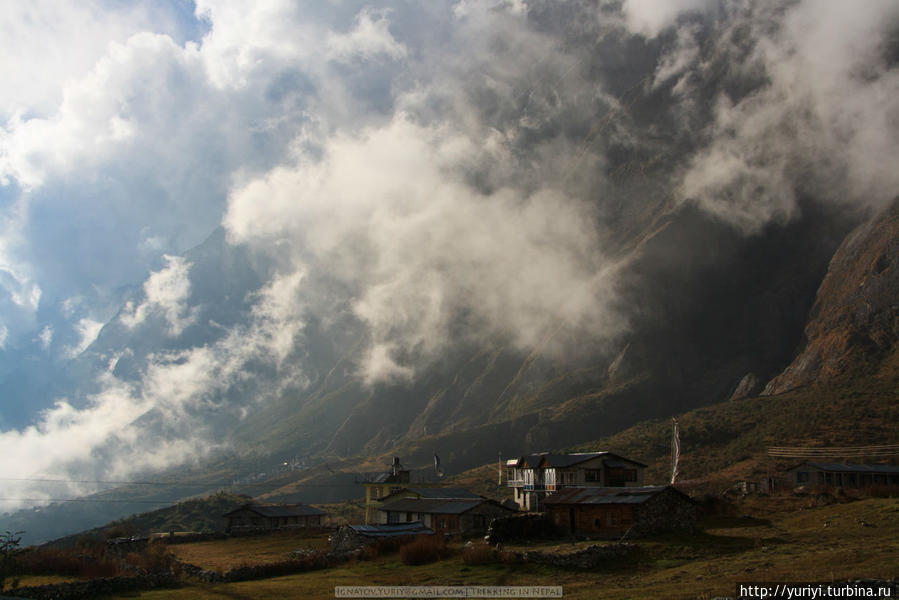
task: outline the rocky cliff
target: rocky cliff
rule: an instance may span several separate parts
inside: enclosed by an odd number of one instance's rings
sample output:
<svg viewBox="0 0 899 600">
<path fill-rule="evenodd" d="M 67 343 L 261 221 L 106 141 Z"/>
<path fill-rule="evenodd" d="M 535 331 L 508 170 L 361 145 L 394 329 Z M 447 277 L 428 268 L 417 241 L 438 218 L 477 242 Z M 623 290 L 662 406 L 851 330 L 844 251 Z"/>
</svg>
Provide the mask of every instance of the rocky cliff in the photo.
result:
<svg viewBox="0 0 899 600">
<path fill-rule="evenodd" d="M 779 394 L 812 382 L 831 380 L 861 366 L 876 364 L 894 348 L 899 337 L 899 201 L 895 201 L 890 209 L 859 226 L 845 239 L 831 260 L 828 271 L 819 289 L 805 329 L 805 343 L 795 359 L 782 373 L 770 381 L 762 393 L 766 395 Z"/>
</svg>

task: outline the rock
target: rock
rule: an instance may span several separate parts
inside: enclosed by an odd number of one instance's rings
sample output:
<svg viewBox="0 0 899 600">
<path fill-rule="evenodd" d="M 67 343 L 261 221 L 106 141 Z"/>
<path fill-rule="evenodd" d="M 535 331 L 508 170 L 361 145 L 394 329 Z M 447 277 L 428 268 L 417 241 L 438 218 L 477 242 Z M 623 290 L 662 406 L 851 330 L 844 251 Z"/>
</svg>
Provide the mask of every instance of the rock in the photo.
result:
<svg viewBox="0 0 899 600">
<path fill-rule="evenodd" d="M 820 287 L 805 330 L 806 344 L 794 361 L 780 374 L 766 385 L 762 395 L 779 394 L 813 382 L 825 382 L 841 375 L 854 365 L 875 364 L 891 350 L 899 339 L 899 216 L 899 198 L 890 210 L 855 229 L 844 241 L 831 260 L 827 273 Z"/>
</svg>

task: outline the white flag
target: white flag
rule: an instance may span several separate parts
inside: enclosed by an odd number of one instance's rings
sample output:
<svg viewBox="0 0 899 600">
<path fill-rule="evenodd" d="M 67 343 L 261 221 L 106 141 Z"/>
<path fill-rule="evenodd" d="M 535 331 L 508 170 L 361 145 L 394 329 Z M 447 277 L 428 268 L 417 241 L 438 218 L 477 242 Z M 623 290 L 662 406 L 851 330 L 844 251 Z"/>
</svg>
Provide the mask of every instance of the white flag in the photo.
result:
<svg viewBox="0 0 899 600">
<path fill-rule="evenodd" d="M 673 422 L 672 453 L 671 461 L 672 465 L 671 478 L 670 483 L 674 484 L 678 475 L 678 466 L 680 450 L 680 446 L 678 426 L 678 422 L 676 418 L 672 418 Z"/>
</svg>

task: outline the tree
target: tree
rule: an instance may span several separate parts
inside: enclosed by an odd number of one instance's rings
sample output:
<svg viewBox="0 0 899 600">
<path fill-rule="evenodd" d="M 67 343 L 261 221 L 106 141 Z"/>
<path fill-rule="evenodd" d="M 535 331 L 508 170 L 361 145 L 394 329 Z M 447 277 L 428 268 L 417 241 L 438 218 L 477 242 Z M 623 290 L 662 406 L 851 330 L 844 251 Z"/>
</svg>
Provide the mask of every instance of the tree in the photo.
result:
<svg viewBox="0 0 899 600">
<path fill-rule="evenodd" d="M 21 551 L 20 544 L 22 537 L 23 531 L 19 531 L 14 533 L 7 531 L 0 535 L 0 590 L 4 589 L 6 579 L 10 576 L 15 574 L 16 568 L 16 560 L 17 556 Z M 12 588 L 18 587 L 18 578 L 12 580 Z"/>
</svg>

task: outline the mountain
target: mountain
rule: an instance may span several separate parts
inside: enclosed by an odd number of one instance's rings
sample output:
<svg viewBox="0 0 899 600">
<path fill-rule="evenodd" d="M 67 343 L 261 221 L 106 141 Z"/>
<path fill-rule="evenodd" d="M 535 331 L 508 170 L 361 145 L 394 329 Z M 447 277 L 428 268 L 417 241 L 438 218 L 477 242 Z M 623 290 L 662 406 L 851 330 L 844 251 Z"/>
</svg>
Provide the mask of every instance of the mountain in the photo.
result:
<svg viewBox="0 0 899 600">
<path fill-rule="evenodd" d="M 899 338 L 899 214 L 899 200 L 887 212 L 860 225 L 847 236 L 831 260 L 827 273 L 819 289 L 804 333 L 805 343 L 795 360 L 765 387 L 764 395 L 777 394 L 816 382 L 827 382 L 844 377 L 849 370 L 865 364 L 875 368 L 894 349 Z"/>
<path fill-rule="evenodd" d="M 42 436 L 69 440 L 71 457 L 64 452 L 40 468 L 74 478 L 65 495 L 95 491 L 88 482 L 145 480 L 159 487 L 130 487 L 92 497 L 96 505 L 5 517 L 0 529 L 41 528 L 39 537 L 53 536 L 45 512 L 59 511 L 59 534 L 107 522 L 139 501 L 159 503 L 230 487 L 307 502 L 336 501 L 360 495 L 353 481 L 398 453 L 406 466 L 428 472 L 435 453 L 450 474 L 525 452 L 609 442 L 643 453 L 631 435 L 649 422 L 656 440 L 671 415 L 728 415 L 739 406 L 764 413 L 802 395 L 791 419 L 807 419 L 813 402 L 800 390 L 834 381 L 848 397 L 891 362 L 897 337 L 897 208 L 884 208 L 897 191 L 888 160 L 892 132 L 869 125 L 868 116 L 889 114 L 896 69 L 894 36 L 856 56 L 852 40 L 832 39 L 823 65 L 819 39 L 796 25 L 817 19 L 819 12 L 802 3 L 737 3 L 684 12 L 650 35 L 623 3 L 502 3 L 483 13 L 461 2 L 441 43 L 452 43 L 465 57 L 452 61 L 420 38 L 420 53 L 393 52 L 413 64 L 378 93 L 393 94 L 364 125 L 310 127 L 276 167 L 235 175 L 222 225 L 197 247 L 165 261 L 143 281 L 121 288 L 122 306 L 87 348 L 40 384 L 40 369 L 0 376 L 38 394 L 68 399 L 39 417 Z M 730 428 L 708 429 L 712 442 L 749 424 L 742 412 Z M 891 396 L 879 389 L 869 404 L 874 415 Z M 696 467 L 695 475 L 724 466 L 712 461 Z M 60 497 L 38 480 L 41 497 Z M 853 414 L 835 398 L 834 415 Z M 778 420 L 777 435 L 789 435 L 790 427 Z M 368 90 L 374 75 L 352 83 Z"/>
</svg>

